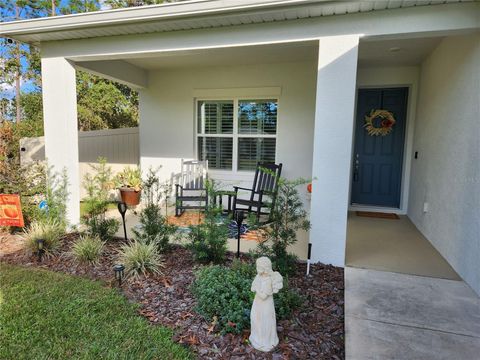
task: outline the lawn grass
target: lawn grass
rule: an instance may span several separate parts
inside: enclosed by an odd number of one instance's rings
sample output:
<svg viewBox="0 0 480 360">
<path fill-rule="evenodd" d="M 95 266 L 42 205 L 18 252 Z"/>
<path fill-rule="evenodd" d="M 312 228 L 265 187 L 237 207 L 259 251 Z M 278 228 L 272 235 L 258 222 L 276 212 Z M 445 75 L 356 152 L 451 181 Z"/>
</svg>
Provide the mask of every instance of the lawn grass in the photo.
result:
<svg viewBox="0 0 480 360">
<path fill-rule="evenodd" d="M 160 326 L 152 326 L 143 318 L 136 314 L 136 306 L 130 303 L 115 289 L 108 288 L 97 282 L 44 270 L 0 264 L 0 359 L 188 359 L 192 358 L 192 354 L 185 348 L 173 342 L 171 330 Z"/>
</svg>

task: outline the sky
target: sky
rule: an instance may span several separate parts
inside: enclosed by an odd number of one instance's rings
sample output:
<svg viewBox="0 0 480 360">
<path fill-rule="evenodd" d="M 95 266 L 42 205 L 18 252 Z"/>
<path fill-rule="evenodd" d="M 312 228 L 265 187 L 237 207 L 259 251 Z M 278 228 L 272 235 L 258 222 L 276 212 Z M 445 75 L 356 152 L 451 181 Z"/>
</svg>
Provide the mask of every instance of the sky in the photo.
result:
<svg viewBox="0 0 480 360">
<path fill-rule="evenodd" d="M 3 82 L 0 85 L 0 99 L 4 98 L 11 99 L 15 96 L 15 85 Z M 0 22 L 6 22 L 15 20 L 15 15 L 13 11 L 0 8 Z M 35 91 L 35 85 L 30 81 L 21 78 L 21 90 L 25 92 Z M 4 67 L 3 66 L 6 49 L 5 43 L 6 39 L 0 37 L 0 68 Z M 104 0 L 99 0 L 100 8 L 101 10 L 105 10 L 109 9 L 109 6 L 105 4 Z M 69 0 L 60 0 L 60 3 L 57 2 L 57 6 L 60 6 L 68 4 Z M 23 67 L 27 67 L 26 62 L 23 58 L 21 61 Z M 6 0 L 9 2 L 13 2 L 15 0 Z"/>
</svg>

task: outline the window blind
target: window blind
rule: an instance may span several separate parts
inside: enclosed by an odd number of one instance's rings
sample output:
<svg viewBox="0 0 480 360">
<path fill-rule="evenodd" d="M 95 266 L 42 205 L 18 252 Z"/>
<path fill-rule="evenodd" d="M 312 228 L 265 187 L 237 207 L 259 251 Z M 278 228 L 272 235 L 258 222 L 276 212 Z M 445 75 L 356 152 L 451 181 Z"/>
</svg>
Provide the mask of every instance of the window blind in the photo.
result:
<svg viewBox="0 0 480 360">
<path fill-rule="evenodd" d="M 257 162 L 275 162 L 278 102 L 274 99 L 239 99 L 237 100 L 198 100 L 197 105 L 197 155 L 200 160 L 209 160 L 209 167 L 212 169 L 242 171 L 250 171 L 255 169 Z"/>
<path fill-rule="evenodd" d="M 257 162 L 275 162 L 276 140 L 275 138 L 239 138 L 238 143 L 238 170 L 255 170 Z"/>
<path fill-rule="evenodd" d="M 238 104 L 238 115 L 239 119 L 238 124 L 238 132 L 241 134 L 276 134 L 277 120 L 277 104 L 276 100 L 260 100 L 240 100 Z"/>
<path fill-rule="evenodd" d="M 206 134 L 233 134 L 233 117 L 234 112 L 233 101 L 200 101 L 198 104 L 198 132 Z"/>
<path fill-rule="evenodd" d="M 208 160 L 209 168 L 217 169 L 232 170 L 233 146 L 233 138 L 200 137 L 198 139 L 198 155 L 201 160 Z"/>
</svg>

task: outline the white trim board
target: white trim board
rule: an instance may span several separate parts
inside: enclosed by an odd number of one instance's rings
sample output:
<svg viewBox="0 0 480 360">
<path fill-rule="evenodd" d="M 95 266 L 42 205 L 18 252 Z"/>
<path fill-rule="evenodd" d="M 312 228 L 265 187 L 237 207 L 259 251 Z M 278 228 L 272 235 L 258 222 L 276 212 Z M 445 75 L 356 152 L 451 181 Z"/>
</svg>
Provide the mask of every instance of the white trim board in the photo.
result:
<svg viewBox="0 0 480 360">
<path fill-rule="evenodd" d="M 404 210 L 396 208 L 385 207 L 373 206 L 359 205 L 353 204 L 351 205 L 350 205 L 348 210 L 351 211 L 363 211 L 367 212 L 386 213 L 394 213 L 400 215 L 407 215 L 407 214 L 406 210 Z"/>
<path fill-rule="evenodd" d="M 279 97 L 281 94 L 281 87 L 254 87 L 250 88 L 234 88 L 212 89 L 193 89 L 193 96 L 196 98 L 203 98 L 200 100 L 209 99 L 225 98 L 240 97 L 250 97 L 261 96 L 266 98 Z"/>
</svg>

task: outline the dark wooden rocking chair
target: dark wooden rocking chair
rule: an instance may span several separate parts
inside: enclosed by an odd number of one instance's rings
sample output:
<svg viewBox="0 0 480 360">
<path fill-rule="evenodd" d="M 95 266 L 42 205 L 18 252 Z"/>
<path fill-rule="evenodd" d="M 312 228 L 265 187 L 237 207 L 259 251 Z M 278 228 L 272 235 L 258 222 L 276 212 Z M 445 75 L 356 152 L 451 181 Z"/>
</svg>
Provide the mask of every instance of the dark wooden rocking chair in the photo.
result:
<svg viewBox="0 0 480 360">
<path fill-rule="evenodd" d="M 271 210 L 275 205 L 276 198 L 278 193 L 279 181 L 283 164 L 265 163 L 258 162 L 257 165 L 252 188 L 246 188 L 234 186 L 233 205 L 233 212 L 240 210 L 243 210 L 255 214 L 258 222 L 260 222 L 260 215 L 267 215 L 270 217 Z M 249 191 L 248 199 L 243 199 L 239 198 L 239 190 Z"/>
<path fill-rule="evenodd" d="M 180 179 L 180 183 L 175 185 L 175 195 L 176 199 L 175 204 L 175 216 L 179 216 L 183 214 L 186 209 L 206 209 L 208 202 L 208 193 L 206 187 L 208 168 L 208 160 L 204 161 L 194 160 L 184 161 L 182 158 Z"/>
</svg>

